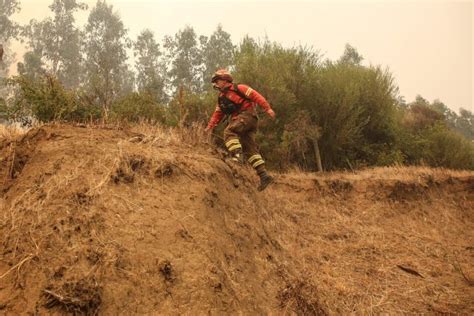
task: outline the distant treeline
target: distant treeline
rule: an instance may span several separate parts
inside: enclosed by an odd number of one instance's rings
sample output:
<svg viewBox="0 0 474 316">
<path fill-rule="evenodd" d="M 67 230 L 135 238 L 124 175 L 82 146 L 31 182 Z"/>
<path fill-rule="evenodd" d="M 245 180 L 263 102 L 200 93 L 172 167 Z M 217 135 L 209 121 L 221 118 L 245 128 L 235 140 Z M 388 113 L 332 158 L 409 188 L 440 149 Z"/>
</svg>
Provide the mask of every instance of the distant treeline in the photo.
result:
<svg viewBox="0 0 474 316">
<path fill-rule="evenodd" d="M 86 25 L 81 30 L 75 25 L 74 13 L 88 8 L 76 0 L 54 0 L 50 7 L 54 17 L 40 21 L 32 20 L 28 25 L 18 26 L 9 17 L 20 9 L 18 0 L 6 0 L 0 14 L 0 40 L 8 50 L 8 42 L 17 37 L 27 42 L 29 50 L 17 66 L 19 75 L 4 81 L 0 97 L 0 116 L 7 120 L 29 123 L 33 120 L 44 122 L 55 120 L 68 121 L 146 121 L 173 126 L 190 126 L 196 122 L 204 125 L 215 108 L 216 94 L 209 83 L 212 73 L 219 68 L 230 68 L 238 82 L 246 83 L 264 95 L 272 105 L 278 116 L 274 123 L 263 119 L 257 137 L 267 161 L 274 167 L 284 169 L 296 165 L 307 170 L 316 170 L 315 150 L 319 147 L 324 169 L 329 170 L 400 164 L 421 164 L 460 169 L 474 169 L 474 117 L 472 112 L 462 109 L 458 115 L 440 101 L 429 102 L 420 96 L 410 103 L 403 101 L 391 72 L 379 66 L 362 66 L 363 57 L 351 46 L 347 44 L 344 54 L 336 61 L 324 59 L 314 49 L 306 47 L 285 47 L 268 39 L 258 40 L 246 36 L 238 45 L 233 43 L 230 35 L 219 26 L 210 36 L 198 36 L 191 26 L 187 26 L 173 36 L 165 36 L 160 44 L 151 30 L 145 30 L 134 40 L 128 38 L 127 31 L 118 13 L 104 1 L 100 1 L 91 9 Z M 7 58 L 2 64 L 3 74 L 11 61 Z M 134 70 L 131 66 L 129 52 L 133 52 Z"/>
</svg>

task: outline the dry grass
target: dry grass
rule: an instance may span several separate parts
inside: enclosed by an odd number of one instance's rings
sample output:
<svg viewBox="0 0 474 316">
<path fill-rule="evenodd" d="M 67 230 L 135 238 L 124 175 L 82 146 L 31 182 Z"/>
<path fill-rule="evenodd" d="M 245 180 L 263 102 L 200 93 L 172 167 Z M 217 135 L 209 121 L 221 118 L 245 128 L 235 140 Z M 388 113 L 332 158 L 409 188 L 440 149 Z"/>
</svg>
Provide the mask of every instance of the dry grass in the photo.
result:
<svg viewBox="0 0 474 316">
<path fill-rule="evenodd" d="M 196 147 L 200 147 L 211 144 L 211 138 L 209 134 L 205 132 L 201 124 L 194 124 L 189 127 L 184 128 L 174 127 L 168 127 L 157 125 L 151 125 L 143 123 L 143 124 L 130 125 L 130 130 L 138 134 L 135 138 L 137 142 L 148 144 L 151 146 L 155 145 L 164 146 L 182 146 L 184 145 Z"/>
<path fill-rule="evenodd" d="M 311 174 L 294 171 L 279 176 L 276 189 L 270 190 L 267 202 L 270 209 L 280 210 L 278 221 L 287 227 L 279 227 L 282 232 L 297 232 L 296 236 L 283 233 L 282 237 L 293 261 L 306 276 L 304 282 L 317 286 L 321 300 L 330 314 L 359 313 L 363 314 L 398 313 L 406 314 L 423 312 L 440 313 L 467 313 L 474 310 L 472 300 L 474 289 L 470 288 L 471 282 L 473 250 L 470 244 L 474 243 L 472 210 L 474 205 L 474 172 L 420 167 L 394 167 L 363 170 L 355 173 L 338 172 Z M 462 253 L 462 263 L 456 264 L 456 253 Z"/>
<path fill-rule="evenodd" d="M 349 180 L 353 181 L 364 180 L 372 180 L 376 179 L 383 180 L 395 179 L 406 180 L 413 180 L 418 178 L 422 175 L 431 175 L 435 177 L 440 176 L 447 176 L 460 177 L 472 175 L 474 172 L 469 170 L 455 170 L 443 168 L 435 168 L 423 166 L 395 166 L 391 167 L 378 167 L 359 170 L 352 172 L 340 171 L 317 173 L 311 173 L 302 171 L 301 169 L 295 168 L 283 173 L 284 174 L 290 177 L 307 178 L 319 178 L 328 180 L 332 180 L 336 179 L 341 180 Z"/>
<path fill-rule="evenodd" d="M 29 129 L 27 128 L 23 128 L 19 126 L 15 125 L 6 125 L 0 124 L 0 141 L 3 140 L 12 141 L 16 140 L 23 135 L 26 134 Z"/>
<path fill-rule="evenodd" d="M 276 176 L 277 182 L 262 194 L 255 191 L 250 168 L 232 168 L 216 156 L 202 127 L 176 129 L 140 124 L 125 128 L 118 126 L 87 126 L 81 128 L 58 124 L 45 126 L 44 135 L 31 141 L 32 156 L 1 200 L 0 233 L 7 237 L 0 242 L 5 251 L 0 260 L 0 281 L 8 285 L 0 293 L 0 307 L 4 301 L 20 306 L 27 301 L 32 311 L 39 296 L 46 300 L 46 307 L 78 313 L 89 306 L 94 312 L 103 304 L 106 312 L 124 310 L 131 313 L 151 313 L 156 305 L 163 311 L 187 313 L 188 296 L 198 293 L 201 304 L 193 306 L 219 306 L 221 313 L 235 313 L 334 314 L 467 313 L 474 309 L 468 302 L 474 270 L 471 263 L 474 226 L 472 216 L 473 191 L 468 188 L 474 172 L 416 167 L 375 168 L 349 173 L 341 172 L 313 174 L 296 170 Z M 16 139 L 24 134 L 10 130 L 3 139 Z M 97 280 L 93 287 L 77 286 L 82 280 Z M 418 272 L 422 277 L 405 272 L 400 266 Z M 25 284 L 35 285 L 38 289 L 25 291 Z M 15 301 L 14 296 L 26 296 L 25 300 Z M 259 304 L 268 309 L 258 310 Z"/>
</svg>

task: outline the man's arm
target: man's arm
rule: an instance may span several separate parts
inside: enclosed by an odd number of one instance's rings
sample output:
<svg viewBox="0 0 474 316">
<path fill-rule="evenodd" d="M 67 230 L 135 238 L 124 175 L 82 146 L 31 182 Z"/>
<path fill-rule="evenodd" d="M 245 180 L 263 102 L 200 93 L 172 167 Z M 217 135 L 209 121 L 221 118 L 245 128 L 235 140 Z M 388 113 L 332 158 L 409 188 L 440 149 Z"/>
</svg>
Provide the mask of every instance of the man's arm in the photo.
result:
<svg viewBox="0 0 474 316">
<path fill-rule="evenodd" d="M 219 106 L 216 106 L 216 108 L 209 121 L 207 126 L 205 130 L 207 131 L 211 130 L 219 124 L 219 123 L 225 115 L 224 114 L 221 110 Z"/>
<path fill-rule="evenodd" d="M 268 115 L 274 119 L 275 117 L 275 113 L 266 99 L 259 93 L 255 90 L 248 86 L 241 83 L 238 87 L 240 91 L 241 91 L 251 100 L 261 106 Z"/>
</svg>

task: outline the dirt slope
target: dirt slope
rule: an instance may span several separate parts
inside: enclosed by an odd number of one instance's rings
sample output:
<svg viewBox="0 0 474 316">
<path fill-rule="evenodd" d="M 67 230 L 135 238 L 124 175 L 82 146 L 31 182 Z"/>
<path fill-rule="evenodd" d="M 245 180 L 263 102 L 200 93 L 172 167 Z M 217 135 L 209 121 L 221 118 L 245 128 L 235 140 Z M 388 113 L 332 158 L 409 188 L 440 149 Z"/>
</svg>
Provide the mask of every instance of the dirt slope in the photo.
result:
<svg viewBox="0 0 474 316">
<path fill-rule="evenodd" d="M 258 180 L 249 167 L 237 166 L 227 161 L 222 153 L 200 141 L 199 133 L 165 131 L 142 126 L 123 130 L 59 125 L 36 128 L 21 137 L 0 137 L 0 314 L 134 314 L 265 314 L 434 313 L 474 314 L 474 173 L 420 168 L 382 168 L 358 172 L 315 175 L 296 172 L 276 176 L 277 182 L 262 194 L 254 189 Z"/>
</svg>

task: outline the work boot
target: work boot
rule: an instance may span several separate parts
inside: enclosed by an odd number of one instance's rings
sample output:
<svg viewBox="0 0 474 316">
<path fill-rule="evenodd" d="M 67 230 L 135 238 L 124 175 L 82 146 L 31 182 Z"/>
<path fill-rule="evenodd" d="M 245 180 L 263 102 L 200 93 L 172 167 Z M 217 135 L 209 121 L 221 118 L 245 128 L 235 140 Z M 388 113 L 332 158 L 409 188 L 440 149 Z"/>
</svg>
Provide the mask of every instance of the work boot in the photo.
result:
<svg viewBox="0 0 474 316">
<path fill-rule="evenodd" d="M 257 191 L 263 191 L 270 183 L 274 182 L 274 181 L 273 177 L 272 177 L 265 172 L 266 173 L 262 173 L 258 176 L 260 176 L 260 184 L 257 189 L 259 190 Z"/>
<path fill-rule="evenodd" d="M 231 160 L 242 165 L 244 164 L 244 156 L 242 152 L 243 151 L 238 150 L 234 152 L 232 157 Z"/>
</svg>

